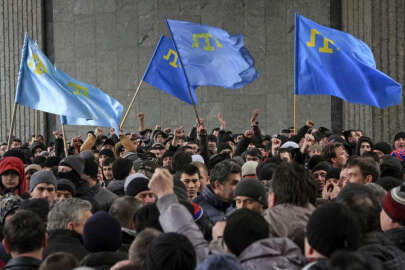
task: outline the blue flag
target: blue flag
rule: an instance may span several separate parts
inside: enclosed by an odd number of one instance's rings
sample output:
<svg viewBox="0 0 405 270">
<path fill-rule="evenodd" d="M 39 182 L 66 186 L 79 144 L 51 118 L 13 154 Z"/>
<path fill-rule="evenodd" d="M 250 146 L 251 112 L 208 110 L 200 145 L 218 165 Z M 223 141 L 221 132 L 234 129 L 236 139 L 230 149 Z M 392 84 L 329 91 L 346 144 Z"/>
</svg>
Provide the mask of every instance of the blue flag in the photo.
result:
<svg viewBox="0 0 405 270">
<path fill-rule="evenodd" d="M 253 81 L 259 76 L 254 66 L 254 61 L 245 47 L 242 35 L 230 35 L 225 31 L 219 28 L 188 22 L 167 19 L 167 23 L 183 65 L 189 84 L 195 87 L 204 85 L 219 86 L 227 88 L 240 88 Z"/>
<path fill-rule="evenodd" d="M 70 115 L 61 115 L 61 122 L 65 125 L 81 125 L 98 126 L 115 127 L 117 134 L 119 131 L 118 127 L 123 111 L 123 106 L 119 102 L 103 92 L 103 91 L 93 86 L 83 83 L 72 78 L 62 71 L 57 68 L 56 73 L 58 78 L 62 84 L 67 86 L 71 91 L 78 95 L 81 95 L 87 97 L 87 105 L 91 110 L 92 114 L 98 117 L 95 119 L 78 118 Z"/>
<path fill-rule="evenodd" d="M 187 83 L 183 69 L 180 64 L 176 50 L 172 40 L 162 35 L 143 77 L 143 81 L 144 81 L 165 92 L 176 97 L 185 102 L 192 104 L 191 98 L 187 88 Z M 194 92 L 194 90 L 191 86 L 190 88 L 195 104 L 197 104 L 197 99 Z"/>
<path fill-rule="evenodd" d="M 306 18 L 296 14 L 295 21 L 295 94 L 300 95 L 330 95 L 338 97 L 348 102 L 374 106 L 382 108 L 400 104 L 402 98 L 401 85 L 385 74 L 377 70 L 373 54 L 369 47 L 364 43 L 351 35 L 343 32 L 319 25 Z"/>
<path fill-rule="evenodd" d="M 54 67 L 45 55 L 33 41 L 26 35 L 24 42 L 15 98 L 15 102 L 21 105 L 29 107 L 38 110 L 61 115 L 69 115 L 77 117 L 96 119 L 96 117 L 87 105 L 88 97 L 77 95 L 70 89 L 61 83 L 58 78 Z"/>
</svg>

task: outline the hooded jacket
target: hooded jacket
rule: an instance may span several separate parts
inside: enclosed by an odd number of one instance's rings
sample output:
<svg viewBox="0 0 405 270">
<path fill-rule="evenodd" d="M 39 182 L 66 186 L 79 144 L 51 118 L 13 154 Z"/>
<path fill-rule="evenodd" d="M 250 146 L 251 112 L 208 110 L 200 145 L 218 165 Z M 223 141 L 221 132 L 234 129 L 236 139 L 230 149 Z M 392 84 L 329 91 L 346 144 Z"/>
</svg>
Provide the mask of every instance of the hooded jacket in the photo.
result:
<svg viewBox="0 0 405 270">
<path fill-rule="evenodd" d="M 14 194 L 19 195 L 21 196 L 27 192 L 27 184 L 24 171 L 24 165 L 22 161 L 18 158 L 14 157 L 5 157 L 0 163 L 0 176 L 9 170 L 12 170 L 17 172 L 19 176 L 19 183 L 17 187 L 14 191 Z M 3 194 L 10 192 L 4 188 L 2 181 L 0 181 L 0 192 Z"/>
<path fill-rule="evenodd" d="M 238 259 L 244 269 L 293 269 L 291 270 L 300 269 L 304 262 L 304 259 L 299 248 L 290 240 L 286 238 L 265 238 L 257 241 L 245 248 L 239 256 Z M 186 208 L 178 203 L 176 196 L 173 194 L 162 197 L 157 201 L 157 206 L 161 214 L 159 218 L 162 227 L 165 232 L 176 232 L 185 235 L 191 242 L 195 248 L 198 264 L 211 254 L 216 253 L 216 251 L 210 249 L 208 243 L 203 236 L 197 225 L 193 222 L 193 218 Z"/>
</svg>

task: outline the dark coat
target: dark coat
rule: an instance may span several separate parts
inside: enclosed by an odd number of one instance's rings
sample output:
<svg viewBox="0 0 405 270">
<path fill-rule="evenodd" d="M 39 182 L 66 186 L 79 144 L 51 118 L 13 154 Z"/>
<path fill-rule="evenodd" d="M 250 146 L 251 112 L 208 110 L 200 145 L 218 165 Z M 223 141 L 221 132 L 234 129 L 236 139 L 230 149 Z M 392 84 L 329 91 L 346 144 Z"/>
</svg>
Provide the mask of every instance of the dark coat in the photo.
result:
<svg viewBox="0 0 405 270">
<path fill-rule="evenodd" d="M 196 203 L 201 207 L 213 226 L 217 221 L 224 221 L 228 215 L 230 215 L 235 209 L 231 205 L 231 204 L 219 198 L 212 190 L 208 185 L 200 195 L 193 200 Z"/>
<path fill-rule="evenodd" d="M 48 244 L 43 253 L 43 258 L 46 258 L 47 256 L 56 252 L 66 252 L 71 254 L 75 256 L 79 261 L 86 256 L 89 252 L 83 245 L 81 235 L 73 231 L 68 230 L 64 229 L 54 230 L 49 232 Z"/>
<path fill-rule="evenodd" d="M 393 242 L 396 246 L 398 248 L 405 252 L 405 227 L 400 227 L 402 228 L 397 228 L 389 230 L 385 232 L 386 237 Z"/>
<path fill-rule="evenodd" d="M 39 269 L 39 267 L 41 263 L 41 261 L 32 257 L 25 257 L 21 256 L 23 257 L 18 257 L 10 259 L 6 266 L 2 269 L 13 270 L 34 270 Z"/>
<path fill-rule="evenodd" d="M 120 261 L 129 259 L 128 258 L 128 254 L 123 252 L 113 252 L 109 251 L 111 252 L 100 252 L 92 253 L 83 258 L 80 263 L 81 266 L 85 266 L 93 268 L 99 270 L 108 270 L 115 264 Z"/>
<path fill-rule="evenodd" d="M 405 253 L 396 247 L 394 243 L 389 240 L 383 233 L 379 232 L 373 232 L 365 235 L 362 245 L 358 251 L 366 255 L 374 258 L 381 262 L 383 269 L 388 270 L 396 270 L 405 269 Z"/>
</svg>

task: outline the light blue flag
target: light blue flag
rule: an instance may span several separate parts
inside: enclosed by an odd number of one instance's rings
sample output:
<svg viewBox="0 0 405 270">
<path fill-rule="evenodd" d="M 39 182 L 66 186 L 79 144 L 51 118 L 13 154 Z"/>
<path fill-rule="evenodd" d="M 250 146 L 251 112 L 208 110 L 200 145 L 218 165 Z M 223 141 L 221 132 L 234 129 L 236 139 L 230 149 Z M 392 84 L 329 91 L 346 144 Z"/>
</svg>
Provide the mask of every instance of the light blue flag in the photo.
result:
<svg viewBox="0 0 405 270">
<path fill-rule="evenodd" d="M 73 91 L 62 84 L 57 78 L 56 71 L 54 67 L 45 55 L 33 41 L 26 35 L 24 41 L 21 61 L 15 98 L 15 102 L 21 105 L 29 107 L 38 110 L 61 115 L 69 115 L 73 116 L 93 119 L 97 118 L 88 106 L 88 98 L 81 95 L 75 95 Z"/>
<path fill-rule="evenodd" d="M 119 131 L 118 127 L 123 111 L 123 106 L 116 100 L 105 93 L 101 90 L 93 86 L 84 83 L 70 77 L 58 68 L 55 73 L 62 84 L 67 86 L 70 90 L 78 95 L 81 95 L 87 97 L 87 106 L 91 108 L 92 113 L 97 116 L 97 119 L 78 118 L 68 115 L 61 115 L 61 122 L 65 125 L 81 125 L 98 126 L 115 127 L 117 134 Z"/>
<path fill-rule="evenodd" d="M 387 107 L 401 103 L 402 97 L 401 85 L 382 72 L 377 70 L 373 54 L 369 47 L 360 40 L 347 33 L 322 26 L 302 16 L 296 14 L 295 21 L 295 94 L 300 95 L 330 95 L 338 97 L 348 102 L 374 106 L 381 108 Z"/>
<path fill-rule="evenodd" d="M 167 19 L 167 23 L 183 65 L 189 84 L 195 87 L 204 85 L 219 86 L 227 88 L 240 88 L 253 81 L 259 76 L 254 66 L 254 61 L 245 47 L 242 35 L 230 35 L 225 31 L 219 28 L 188 22 Z"/>
<path fill-rule="evenodd" d="M 172 40 L 162 35 L 143 77 L 143 81 L 144 81 L 165 92 L 176 97 L 185 102 L 192 104 L 192 101 L 187 86 L 187 82 L 185 77 L 184 70 L 181 66 L 175 47 Z M 190 87 L 191 93 L 193 97 L 195 104 L 197 104 L 197 99 L 194 92 L 194 88 Z"/>
</svg>

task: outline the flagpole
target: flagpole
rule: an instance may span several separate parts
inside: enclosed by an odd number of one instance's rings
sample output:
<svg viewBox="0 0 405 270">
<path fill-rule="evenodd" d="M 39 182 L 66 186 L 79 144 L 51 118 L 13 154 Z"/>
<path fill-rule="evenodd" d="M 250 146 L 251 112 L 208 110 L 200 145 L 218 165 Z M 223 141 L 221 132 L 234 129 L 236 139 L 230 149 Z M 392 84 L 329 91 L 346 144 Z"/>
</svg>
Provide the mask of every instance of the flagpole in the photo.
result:
<svg viewBox="0 0 405 270">
<path fill-rule="evenodd" d="M 61 123 L 62 130 L 63 140 L 65 155 L 66 158 L 68 155 L 68 149 L 66 141 L 66 137 L 64 125 Z"/>
<path fill-rule="evenodd" d="M 294 121 L 293 119 L 294 123 L 294 130 L 295 134 L 297 134 L 298 122 L 298 97 L 295 93 L 294 95 Z"/>
<path fill-rule="evenodd" d="M 175 47 L 177 53 L 179 57 L 178 57 L 187 83 L 187 87 L 192 103 L 193 108 L 197 119 L 198 123 L 200 122 L 200 118 L 199 117 L 194 99 L 191 92 L 190 85 L 187 75 L 185 71 L 184 66 L 182 62 L 181 56 L 178 49 L 171 29 L 169 24 L 168 23 L 167 19 L 166 18 L 166 22 L 170 33 L 173 39 L 173 43 Z"/>
<path fill-rule="evenodd" d="M 123 126 L 129 113 L 129 112 L 132 108 L 135 102 L 137 96 L 138 96 L 140 88 L 142 84 L 143 80 L 141 79 L 137 87 L 136 91 L 126 112 L 125 113 L 123 118 L 119 126 L 119 127 L 121 130 Z"/>
<path fill-rule="evenodd" d="M 14 130 L 16 117 L 16 111 L 17 103 L 14 103 L 14 105 L 13 109 L 11 125 L 10 130 L 8 141 L 7 151 L 8 150 L 10 149 L 12 136 Z"/>
<path fill-rule="evenodd" d="M 34 111 L 34 139 L 37 140 L 38 140 L 38 136 L 39 132 L 38 133 L 39 127 L 39 116 L 38 118 L 39 114 L 39 111 L 35 110 Z"/>
</svg>

